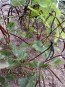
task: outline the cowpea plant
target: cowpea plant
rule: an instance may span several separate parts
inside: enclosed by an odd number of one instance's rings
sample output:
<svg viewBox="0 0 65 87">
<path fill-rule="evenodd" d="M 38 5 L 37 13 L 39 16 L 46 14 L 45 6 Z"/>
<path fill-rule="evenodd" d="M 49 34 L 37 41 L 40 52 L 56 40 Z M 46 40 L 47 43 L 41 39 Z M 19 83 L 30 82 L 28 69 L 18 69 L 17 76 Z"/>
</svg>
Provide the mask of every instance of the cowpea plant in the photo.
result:
<svg viewBox="0 0 65 87">
<path fill-rule="evenodd" d="M 0 82 L 2 86 L 3 87 L 9 87 L 9 85 L 8 81 L 15 80 L 17 77 L 18 79 L 18 83 L 19 87 L 46 87 L 46 78 L 50 78 L 49 77 L 46 73 L 47 72 L 49 73 L 52 79 L 51 82 L 52 85 L 56 85 L 54 83 L 54 75 L 59 82 L 63 84 L 63 83 L 59 77 L 56 74 L 53 70 L 53 68 L 61 64 L 62 64 L 62 60 L 60 58 L 61 56 L 64 60 L 65 59 L 62 53 L 65 49 L 65 41 L 64 43 L 65 35 L 65 20 L 63 20 L 60 18 L 61 14 L 56 4 L 56 0 L 10 0 L 10 4 L 3 4 L 1 8 L 2 15 L 0 17 L 1 20 L 0 29 L 2 33 L 2 36 L 0 40 L 0 47 L 1 45 L 0 54 L 0 59 L 1 65 L 0 69 L 4 76 L 1 75 L 0 78 Z M 54 53 L 59 49 L 57 45 L 59 40 L 62 40 L 64 45 L 63 49 L 62 50 L 61 54 L 57 55 Z M 9 8 L 6 16 L 4 15 L 3 10 L 6 6 L 9 6 Z M 5 63 L 4 68 L 2 65 L 3 61 Z M 2 24 L 2 22 L 5 26 L 4 28 Z M 49 83 L 50 85 L 50 82 Z"/>
</svg>

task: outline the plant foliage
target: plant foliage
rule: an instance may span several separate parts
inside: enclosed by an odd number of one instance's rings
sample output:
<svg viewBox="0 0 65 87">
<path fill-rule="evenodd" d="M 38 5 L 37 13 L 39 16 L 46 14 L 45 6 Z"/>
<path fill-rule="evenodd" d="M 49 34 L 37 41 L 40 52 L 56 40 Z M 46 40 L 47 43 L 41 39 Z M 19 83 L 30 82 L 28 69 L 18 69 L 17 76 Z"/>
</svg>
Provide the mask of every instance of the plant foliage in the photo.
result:
<svg viewBox="0 0 65 87">
<path fill-rule="evenodd" d="M 6 70 L 7 72 L 5 78 L 1 76 L 0 77 L 0 82 L 2 86 L 3 87 L 4 87 L 5 83 L 7 83 L 7 81 L 9 81 L 13 79 L 16 79 L 16 76 L 17 72 L 20 74 L 18 81 L 20 87 L 41 87 L 41 84 L 45 87 L 45 81 L 44 83 L 45 78 L 45 74 L 44 72 L 49 70 L 58 80 L 62 83 L 61 79 L 56 75 L 52 69 L 51 64 L 56 66 L 62 63 L 60 57 L 60 55 L 63 59 L 64 57 L 62 54 L 62 53 L 59 55 L 55 55 L 55 53 L 57 50 L 57 44 L 59 40 L 62 40 L 64 45 L 62 52 L 65 50 L 65 41 L 64 43 L 65 35 L 65 20 L 63 20 L 60 18 L 61 14 L 60 10 L 57 7 L 56 2 L 57 4 L 56 0 L 10 0 L 10 4 L 3 4 L 1 8 L 2 9 L 6 7 L 8 5 L 9 7 L 6 18 L 5 20 L 5 16 L 3 13 L 2 16 L 0 18 L 1 20 L 0 29 L 2 33 L 2 36 L 0 40 L 0 47 L 1 45 L 0 54 L 0 61 L 5 63 L 6 62 L 8 63 L 8 67 L 6 67 L 7 65 L 2 68 L 1 66 L 0 69 L 3 69 L 4 71 Z M 17 71 L 15 70 L 18 68 L 20 68 L 19 71 L 15 72 Z M 5 26 L 5 27 L 2 26 L 3 22 Z M 8 83 L 6 87 L 8 87 L 9 84 Z M 6 69 L 4 70 L 4 67 Z M 8 71 L 12 71 L 10 72 L 8 72 Z M 14 68 L 14 72 L 13 70 Z M 42 84 L 41 82 L 42 80 Z M 15 76 L 14 74 L 15 73 Z"/>
</svg>

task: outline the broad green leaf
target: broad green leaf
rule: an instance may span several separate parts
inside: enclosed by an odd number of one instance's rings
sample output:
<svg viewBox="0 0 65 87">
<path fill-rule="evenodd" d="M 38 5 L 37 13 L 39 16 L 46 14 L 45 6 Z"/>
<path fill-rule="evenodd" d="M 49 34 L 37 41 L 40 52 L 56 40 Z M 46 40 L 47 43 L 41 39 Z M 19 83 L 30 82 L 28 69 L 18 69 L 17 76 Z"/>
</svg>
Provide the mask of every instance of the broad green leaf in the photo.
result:
<svg viewBox="0 0 65 87">
<path fill-rule="evenodd" d="M 14 44 L 10 43 L 12 44 L 10 46 L 12 50 L 15 55 L 18 53 L 18 47 Z"/>
<path fill-rule="evenodd" d="M 26 37 L 26 32 L 22 32 L 21 36 L 24 38 Z"/>
<path fill-rule="evenodd" d="M 43 62 L 40 62 L 39 65 L 40 68 L 47 69 L 48 64 L 44 64 Z"/>
<path fill-rule="evenodd" d="M 26 59 L 27 59 L 28 54 L 24 52 L 23 54 L 22 52 L 22 54 L 18 56 L 17 60 L 20 61 L 20 60 L 23 61 Z"/>
<path fill-rule="evenodd" d="M 26 78 L 20 78 L 19 81 L 19 87 L 26 87 L 28 83 L 28 79 Z"/>
<path fill-rule="evenodd" d="M 15 26 L 15 23 L 11 21 L 6 25 L 7 30 L 10 32 L 11 32 L 15 33 L 17 30 L 17 26 Z"/>
<path fill-rule="evenodd" d="M 7 50 L 0 50 L 0 52 L 1 54 L 6 56 L 10 56 L 12 54 Z"/>
<path fill-rule="evenodd" d="M 51 8 L 53 8 L 56 13 L 56 16 L 59 18 L 61 15 L 61 13 L 59 9 L 57 8 L 56 3 L 53 3 Z"/>
<path fill-rule="evenodd" d="M 35 40 L 32 46 L 32 48 L 33 48 L 38 51 L 41 51 L 41 53 L 44 49 L 43 45 L 41 41 L 36 40 L 36 42 Z"/>
<path fill-rule="evenodd" d="M 7 73 L 5 77 L 7 81 L 14 80 L 14 75 L 10 73 Z"/>
<path fill-rule="evenodd" d="M 50 6 L 50 8 L 53 2 L 53 0 L 40 0 L 38 3 L 40 6 L 46 8 Z"/>
<path fill-rule="evenodd" d="M 56 32 L 54 42 L 57 42 L 59 38 L 58 39 L 59 35 L 59 29 L 57 29 Z"/>
<path fill-rule="evenodd" d="M 28 7 L 29 9 L 35 13 L 38 14 L 38 11 L 29 6 Z"/>
<path fill-rule="evenodd" d="M 10 85 L 6 82 L 1 86 L 4 87 L 10 87 Z"/>
<path fill-rule="evenodd" d="M 32 80 L 34 81 L 29 81 L 29 82 L 26 87 L 35 87 L 36 81 Z"/>
<path fill-rule="evenodd" d="M 28 32 L 27 34 L 26 32 L 26 37 L 28 38 L 32 38 L 33 36 L 33 34 Z"/>
<path fill-rule="evenodd" d="M 36 79 L 35 75 L 33 76 L 31 75 L 28 79 L 28 83 L 26 87 L 35 87 L 36 82 L 35 78 Z"/>
<path fill-rule="evenodd" d="M 10 3 L 14 6 L 20 6 L 25 3 L 25 0 L 10 0 Z"/>
<path fill-rule="evenodd" d="M 39 11 L 29 6 L 28 7 L 31 11 L 30 17 L 32 18 L 38 15 L 39 15 Z"/>
<path fill-rule="evenodd" d="M 27 33 L 26 32 L 26 37 L 31 38 L 33 37 L 34 28 L 33 27 L 29 27 L 29 29 Z"/>
<path fill-rule="evenodd" d="M 5 78 L 1 76 L 0 77 L 0 83 L 3 85 L 5 82 Z"/>
<path fill-rule="evenodd" d="M 8 63 L 11 65 L 15 63 L 16 61 L 15 62 L 12 58 L 8 58 Z"/>
<path fill-rule="evenodd" d="M 34 28 L 30 26 L 29 28 L 29 32 L 32 33 L 34 32 Z"/>
<path fill-rule="evenodd" d="M 36 62 L 38 61 L 33 61 L 29 63 L 29 66 L 35 68 L 36 68 L 38 63 Z"/>
<path fill-rule="evenodd" d="M 8 58 L 8 61 L 7 59 L 9 66 L 8 68 L 14 68 L 19 66 L 20 64 L 20 60 L 16 59 L 15 60 L 12 58 Z"/>
<path fill-rule="evenodd" d="M 15 26 L 14 22 L 10 21 L 7 25 L 6 27 L 10 29 L 14 28 Z"/>
<path fill-rule="evenodd" d="M 43 7 L 47 7 L 47 5 L 46 0 L 40 0 L 39 3 L 40 6 Z"/>
<path fill-rule="evenodd" d="M 20 46 L 20 48 L 24 47 L 25 50 L 28 46 L 27 44 L 23 42 Z"/>
<path fill-rule="evenodd" d="M 53 60 L 54 64 L 54 65 L 58 65 L 62 63 L 61 59 L 56 59 L 54 62 Z"/>
<path fill-rule="evenodd" d="M 32 0 L 32 3 L 33 5 L 39 3 L 41 1 L 39 0 Z"/>
<path fill-rule="evenodd" d="M 62 31 L 61 36 L 64 40 L 65 38 L 65 33 L 63 32 Z"/>
<path fill-rule="evenodd" d="M 26 48 L 27 50 L 27 44 L 23 43 L 19 46 L 21 47 L 17 47 L 16 45 L 12 44 L 12 47 L 11 47 L 14 54 L 17 58 L 18 61 L 22 60 L 20 61 L 22 61 L 26 59 L 27 57 L 27 53 Z"/>
</svg>

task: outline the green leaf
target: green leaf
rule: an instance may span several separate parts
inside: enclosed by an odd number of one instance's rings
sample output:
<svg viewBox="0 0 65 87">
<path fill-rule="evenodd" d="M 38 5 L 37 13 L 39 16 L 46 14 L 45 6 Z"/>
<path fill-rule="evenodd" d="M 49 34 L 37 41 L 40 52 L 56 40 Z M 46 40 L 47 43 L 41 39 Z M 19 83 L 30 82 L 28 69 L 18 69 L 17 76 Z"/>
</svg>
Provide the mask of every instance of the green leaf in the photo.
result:
<svg viewBox="0 0 65 87">
<path fill-rule="evenodd" d="M 14 80 L 14 75 L 10 73 L 7 73 L 5 77 L 7 81 Z"/>
<path fill-rule="evenodd" d="M 5 78 L 1 76 L 0 77 L 0 83 L 3 85 L 5 82 Z"/>
<path fill-rule="evenodd" d="M 14 22 L 10 21 L 7 25 L 6 27 L 11 29 L 12 28 L 16 27 L 15 26 Z"/>
<path fill-rule="evenodd" d="M 35 68 L 36 68 L 38 63 L 36 62 L 38 61 L 33 61 L 29 63 L 29 66 Z"/>
<path fill-rule="evenodd" d="M 43 45 L 41 41 L 37 40 L 35 41 L 34 42 L 32 46 L 32 48 L 33 48 L 38 51 L 42 52 L 43 51 L 45 47 Z"/>
<path fill-rule="evenodd" d="M 29 29 L 27 33 L 26 32 L 26 37 L 31 38 L 33 37 L 34 28 L 33 27 L 29 27 Z"/>
<path fill-rule="evenodd" d="M 26 32 L 22 32 L 21 36 L 24 38 L 26 37 Z"/>
<path fill-rule="evenodd" d="M 14 6 L 20 6 L 25 3 L 25 0 L 10 0 L 10 3 Z"/>
<path fill-rule="evenodd" d="M 39 65 L 40 68 L 47 69 L 48 65 L 49 64 L 45 64 L 42 62 L 40 62 Z"/>
<path fill-rule="evenodd" d="M 57 0 L 53 0 L 55 4 L 56 2 L 57 4 Z"/>
<path fill-rule="evenodd" d="M 14 22 L 10 21 L 6 26 L 7 30 L 12 33 L 12 32 L 15 33 L 16 33 L 17 29 L 17 27 Z"/>
<path fill-rule="evenodd" d="M 9 51 L 5 50 L 1 50 L 0 52 L 1 54 L 6 56 L 10 56 L 11 54 Z"/>
<path fill-rule="evenodd" d="M 20 61 L 16 59 L 17 60 L 15 60 L 11 58 L 8 59 L 9 67 L 10 68 L 14 68 L 19 66 L 20 65 Z"/>
<path fill-rule="evenodd" d="M 40 6 L 43 7 L 47 7 L 47 5 L 46 0 L 42 1 L 44 0 L 40 0 L 39 3 Z"/>
<path fill-rule="evenodd" d="M 50 6 L 50 8 L 53 2 L 53 0 L 39 0 L 38 4 L 42 7 L 46 8 Z"/>
<path fill-rule="evenodd" d="M 23 42 L 20 46 L 20 47 L 15 46 L 17 45 L 12 44 L 11 47 L 14 54 L 17 58 L 17 61 L 21 61 L 20 60 L 22 61 L 26 59 L 28 54 L 27 55 L 27 51 L 26 50 L 28 45 L 24 43 Z"/>
<path fill-rule="evenodd" d="M 61 59 L 55 59 L 55 61 L 53 61 L 55 65 L 58 65 L 62 63 Z"/>
<path fill-rule="evenodd" d="M 20 78 L 19 81 L 19 87 L 26 87 L 28 83 L 28 79 L 26 78 Z"/>
<path fill-rule="evenodd" d="M 63 32 L 62 31 L 61 36 L 64 40 L 65 38 L 65 33 Z"/>
<path fill-rule="evenodd" d="M 30 33 L 26 33 L 26 37 L 28 38 L 32 38 L 33 36 L 34 35 Z"/>
<path fill-rule="evenodd" d="M 59 29 L 57 29 L 56 32 L 54 40 L 55 44 L 57 42 L 59 38 L 56 38 L 59 37 L 60 33 L 59 35 Z"/>
<path fill-rule="evenodd" d="M 11 65 L 15 63 L 16 61 L 15 62 L 12 58 L 8 58 L 8 63 Z"/>
<path fill-rule="evenodd" d="M 41 1 L 39 0 L 32 0 L 32 3 L 33 5 L 39 3 Z"/>
<path fill-rule="evenodd" d="M 27 57 L 28 54 L 24 52 L 23 54 L 22 52 L 22 54 L 18 56 L 17 60 L 20 61 L 20 60 L 23 61 L 28 58 Z"/>
<path fill-rule="evenodd" d="M 36 82 L 35 78 L 36 80 L 36 76 L 34 75 L 35 76 L 30 75 L 28 78 L 28 83 L 26 87 L 35 87 Z"/>
<path fill-rule="evenodd" d="M 59 9 L 56 5 L 56 3 L 54 3 L 53 2 L 52 7 L 56 13 L 57 17 L 59 18 L 61 15 L 61 13 Z"/>
<path fill-rule="evenodd" d="M 35 87 L 36 82 L 37 81 L 33 80 L 30 79 L 26 87 Z"/>
<path fill-rule="evenodd" d="M 37 10 L 29 6 L 28 7 L 31 11 L 30 17 L 32 18 L 38 15 L 39 14 L 39 10 Z"/>
<path fill-rule="evenodd" d="M 1 86 L 4 87 L 10 87 L 10 85 L 6 82 Z"/>
<path fill-rule="evenodd" d="M 23 43 L 19 46 L 22 48 L 23 46 L 25 49 L 29 46 L 24 42 L 22 42 Z"/>
</svg>

